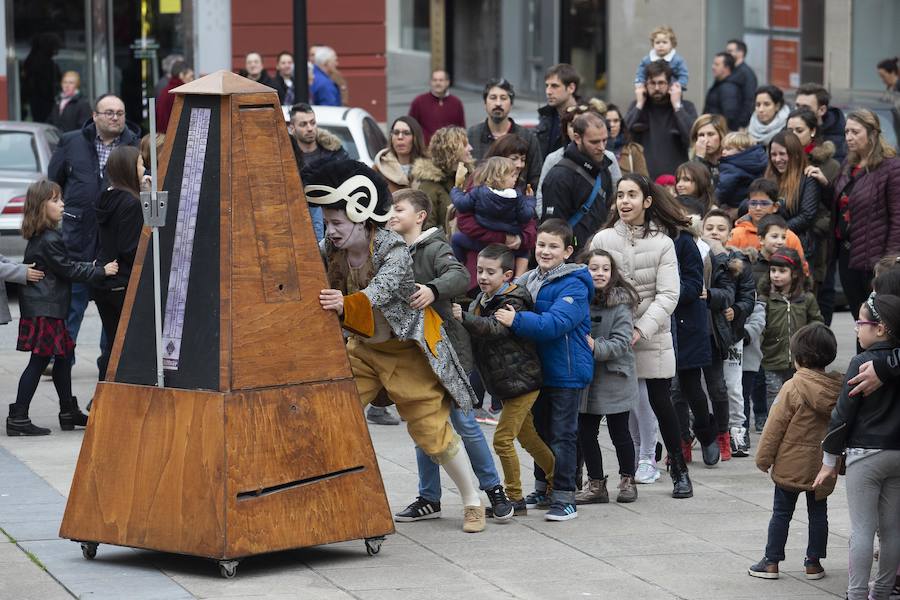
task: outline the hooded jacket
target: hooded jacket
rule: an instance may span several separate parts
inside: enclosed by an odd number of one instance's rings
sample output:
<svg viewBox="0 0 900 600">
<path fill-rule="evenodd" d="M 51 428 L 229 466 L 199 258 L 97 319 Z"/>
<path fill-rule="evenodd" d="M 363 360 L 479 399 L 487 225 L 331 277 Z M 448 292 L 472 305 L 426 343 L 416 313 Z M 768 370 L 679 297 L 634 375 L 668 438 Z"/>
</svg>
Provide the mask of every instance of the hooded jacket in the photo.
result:
<svg viewBox="0 0 900 600">
<path fill-rule="evenodd" d="M 104 265 L 114 260 L 118 260 L 119 268 L 117 275 L 105 279 L 98 287 L 109 290 L 127 287 L 143 225 L 143 216 L 140 201 L 127 191 L 113 188 L 109 188 L 102 193 L 96 209 L 99 237 L 97 260 L 97 265 Z"/>
<path fill-rule="evenodd" d="M 586 339 L 590 331 L 589 303 L 593 300 L 594 290 L 593 282 L 585 265 L 568 264 L 564 263 L 551 272 L 540 288 L 534 302 L 534 311 L 517 312 L 511 327 L 514 334 L 533 340 L 536 344 L 543 372 L 544 387 L 572 388 L 584 388 L 592 381 L 594 362 Z M 524 274 L 516 283 L 527 288 L 541 276 L 538 268 Z"/>
<path fill-rule="evenodd" d="M 451 200 L 458 213 L 473 213 L 478 224 L 485 228 L 516 235 L 520 235 L 523 227 L 530 221 L 535 218 L 535 199 L 513 189 L 503 190 L 499 193 L 485 185 L 480 185 L 465 193 L 457 187 L 451 188 Z"/>
<path fill-rule="evenodd" d="M 400 163 L 396 155 L 392 152 L 390 148 L 384 148 L 376 154 L 373 163 L 373 169 L 381 175 L 387 182 L 391 193 L 407 188 L 411 186 L 411 170 L 409 177 L 404 172 Z"/>
<path fill-rule="evenodd" d="M 813 491 L 812 484 L 822 465 L 822 452 L 821 443 L 827 433 L 829 420 L 841 392 L 841 375 L 836 372 L 826 372 L 801 368 L 783 385 L 776 401 L 770 409 L 768 418 L 756 451 L 756 466 L 767 471 L 771 466 L 771 476 L 776 485 L 790 491 Z M 817 499 L 825 498 L 833 491 L 836 479 L 831 479 L 815 489 Z"/>
<path fill-rule="evenodd" d="M 473 353 L 479 374 L 486 390 L 492 395 L 502 400 L 516 397 L 538 389 L 542 386 L 542 372 L 540 358 L 532 341 L 516 336 L 493 316 L 498 308 L 510 306 L 517 311 L 532 311 L 534 307 L 531 296 L 524 286 L 513 284 L 496 294 L 482 306 L 483 292 L 471 303 L 468 312 L 463 313 L 463 325 L 471 337 Z"/>
<path fill-rule="evenodd" d="M 21 317 L 48 317 L 58 319 L 67 319 L 71 297 L 71 282 L 80 282 L 98 286 L 105 277 L 104 269 L 89 262 L 73 261 L 68 254 L 61 233 L 55 229 L 47 229 L 28 240 L 23 260 L 25 264 L 35 264 L 35 268 L 44 272 L 44 277 L 41 281 L 29 284 L 21 288 L 19 304 Z"/>
<path fill-rule="evenodd" d="M 578 412 L 597 415 L 615 414 L 633 410 L 638 396 L 638 386 L 634 353 L 631 343 L 634 319 L 630 296 L 624 288 L 615 287 L 602 300 L 596 297 L 590 306 L 591 328 L 591 336 L 594 340 L 593 356 L 595 361 L 593 379 L 589 393 L 583 399 Z"/>
<path fill-rule="evenodd" d="M 95 124 L 87 120 L 81 130 L 63 134 L 48 167 L 48 178 L 62 187 L 65 206 L 62 229 L 62 233 L 66 248 L 73 261 L 92 261 L 96 255 L 97 227 L 95 209 L 102 190 L 107 187 L 105 174 L 101 173 L 95 143 L 97 132 Z M 119 145 L 139 146 L 140 141 L 139 130 L 135 124 L 127 123 L 120 137 Z"/>
<path fill-rule="evenodd" d="M 573 228 L 576 251 L 585 245 L 593 234 L 606 222 L 613 199 L 612 177 L 610 172 L 611 160 L 605 153 L 601 164 L 596 164 L 581 152 L 575 143 L 571 142 L 564 151 L 563 158 L 567 158 L 586 171 L 591 181 L 575 170 L 559 163 L 550 170 L 542 184 L 542 221 L 551 218 L 557 218 L 567 221 L 580 212 L 590 197 L 596 176 L 601 177 L 601 189 L 589 211 L 585 213 Z"/>
<path fill-rule="evenodd" d="M 805 325 L 812 322 L 824 322 L 815 296 L 811 292 L 801 291 L 789 297 L 779 292 L 765 289 L 764 286 L 767 280 L 763 279 L 758 287 L 759 299 L 766 307 L 766 324 L 762 338 L 761 349 L 763 354 L 762 367 L 767 370 L 785 370 L 793 368 L 793 360 L 790 350 L 790 339 L 795 332 Z"/>
<path fill-rule="evenodd" d="M 843 386 L 829 422 L 828 432 L 822 443 L 823 450 L 831 454 L 839 455 L 847 448 L 859 448 L 900 450 L 900 389 L 895 381 L 886 381 L 882 387 L 866 396 L 849 396 L 850 387 L 847 382 L 858 374 L 860 366 L 869 360 L 877 362 L 892 354 L 892 344 L 884 342 L 877 342 L 852 359 L 844 378 Z"/>
<path fill-rule="evenodd" d="M 620 220 L 612 227 L 601 230 L 592 240 L 590 249 L 605 249 L 612 255 L 619 269 L 639 293 L 640 302 L 635 314 L 635 327 L 640 333 L 640 337 L 634 347 L 637 374 L 638 378 L 672 378 L 676 372 L 675 356 L 671 331 L 672 315 L 678 303 L 681 290 L 678 261 L 673 240 L 654 224 L 650 224 L 650 233 L 644 236 L 644 226 L 630 227 Z"/>
<path fill-rule="evenodd" d="M 424 192 L 430 199 L 432 208 L 424 224 L 426 228 L 437 226 L 447 232 L 447 215 L 451 202 L 450 191 L 454 185 L 455 173 L 446 173 L 436 166 L 431 158 L 419 158 L 414 162 L 412 170 L 413 188 Z"/>
<path fill-rule="evenodd" d="M 720 203 L 737 209 L 747 197 L 747 189 L 753 180 L 764 176 L 768 165 L 768 156 L 764 147 L 757 144 L 734 155 L 721 157 L 719 163 L 719 178 L 715 191 L 716 197 Z"/>
<path fill-rule="evenodd" d="M 416 283 L 426 285 L 435 294 L 435 300 L 431 305 L 444 321 L 444 327 L 460 361 L 467 373 L 473 370 L 472 351 L 469 336 L 459 321 L 452 317 L 452 299 L 465 294 L 468 288 L 469 276 L 464 266 L 454 257 L 453 252 L 443 232 L 437 228 L 430 228 L 422 233 L 408 248 L 413 260 L 413 270 Z"/>
</svg>

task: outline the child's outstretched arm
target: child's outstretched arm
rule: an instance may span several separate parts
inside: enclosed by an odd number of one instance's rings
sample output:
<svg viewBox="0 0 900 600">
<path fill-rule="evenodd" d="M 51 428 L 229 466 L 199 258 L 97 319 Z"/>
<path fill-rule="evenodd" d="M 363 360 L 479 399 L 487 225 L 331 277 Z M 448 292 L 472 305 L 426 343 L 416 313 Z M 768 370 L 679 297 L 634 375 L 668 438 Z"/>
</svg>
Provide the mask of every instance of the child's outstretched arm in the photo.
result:
<svg viewBox="0 0 900 600">
<path fill-rule="evenodd" d="M 72 282 L 82 282 L 94 284 L 100 284 L 109 273 L 104 267 L 96 266 L 92 263 L 72 261 L 67 252 L 61 236 L 57 235 L 48 241 L 45 257 L 48 262 L 46 268 L 62 278 Z M 117 266 L 113 274 L 117 273 Z"/>
<path fill-rule="evenodd" d="M 13 262 L 0 253 L 0 282 L 6 281 L 22 285 L 26 285 L 29 282 L 36 282 L 41 280 L 44 276 L 43 272 L 34 268 L 34 264 L 29 265 Z"/>
</svg>

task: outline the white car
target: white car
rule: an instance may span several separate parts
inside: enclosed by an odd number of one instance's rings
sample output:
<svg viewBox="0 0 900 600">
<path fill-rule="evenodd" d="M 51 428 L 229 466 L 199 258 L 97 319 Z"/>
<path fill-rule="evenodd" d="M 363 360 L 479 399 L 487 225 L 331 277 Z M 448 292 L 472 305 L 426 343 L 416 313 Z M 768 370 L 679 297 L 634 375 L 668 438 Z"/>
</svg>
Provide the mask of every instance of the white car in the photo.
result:
<svg viewBox="0 0 900 600">
<path fill-rule="evenodd" d="M 316 117 L 317 125 L 338 137 L 344 149 L 352 159 L 358 160 L 371 167 L 375 156 L 378 152 L 387 146 L 387 139 L 376 121 L 368 112 L 361 108 L 321 106 L 312 106 Z M 283 106 L 286 122 L 290 121 L 290 106 Z"/>
</svg>

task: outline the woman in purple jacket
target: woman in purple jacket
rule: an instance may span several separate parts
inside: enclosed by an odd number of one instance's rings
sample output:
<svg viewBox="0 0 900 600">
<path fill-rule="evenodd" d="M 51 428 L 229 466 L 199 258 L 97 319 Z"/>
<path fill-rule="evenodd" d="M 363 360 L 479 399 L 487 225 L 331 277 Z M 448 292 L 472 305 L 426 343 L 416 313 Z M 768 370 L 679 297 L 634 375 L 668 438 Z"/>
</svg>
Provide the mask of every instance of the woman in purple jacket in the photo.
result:
<svg viewBox="0 0 900 600">
<path fill-rule="evenodd" d="M 885 254 L 900 254 L 900 159 L 882 135 L 879 118 L 870 110 L 860 108 L 847 115 L 845 134 L 849 152 L 835 185 L 837 252 L 840 279 L 853 315 L 857 320 L 859 307 L 870 293 L 874 266 Z"/>
</svg>

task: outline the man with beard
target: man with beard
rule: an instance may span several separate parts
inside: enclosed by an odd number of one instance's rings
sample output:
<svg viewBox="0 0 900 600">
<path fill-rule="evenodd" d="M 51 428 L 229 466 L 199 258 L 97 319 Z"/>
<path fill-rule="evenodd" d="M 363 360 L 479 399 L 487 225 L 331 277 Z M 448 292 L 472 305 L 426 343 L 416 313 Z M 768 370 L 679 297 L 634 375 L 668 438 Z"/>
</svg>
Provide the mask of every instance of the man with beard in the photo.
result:
<svg viewBox="0 0 900 600">
<path fill-rule="evenodd" d="M 682 99 L 682 91 L 680 85 L 672 84 L 672 69 L 666 61 L 660 60 L 647 65 L 645 72 L 646 76 L 646 84 L 639 85 L 635 88 L 636 100 L 632 102 L 625 117 L 625 125 L 632 134 L 633 141 L 643 145 L 651 181 L 663 174 L 674 174 L 678 166 L 688 160 L 688 151 L 691 141 L 690 132 L 697 115 L 694 105 L 689 101 Z"/>
<path fill-rule="evenodd" d="M 279 102 L 282 106 L 291 106 L 296 102 L 294 83 L 294 62 L 293 55 L 287 51 L 281 51 L 277 57 L 276 70 L 276 75 L 274 81 L 274 86 L 278 94 Z"/>
<path fill-rule="evenodd" d="M 566 221 L 573 230 L 575 254 L 605 222 L 613 199 L 612 179 L 609 168 L 612 162 L 605 152 L 608 135 L 608 129 L 603 118 L 594 113 L 589 112 L 577 116 L 573 122 L 573 141 L 566 147 L 562 159 L 547 173 L 543 185 L 543 211 L 541 221 L 553 218 Z"/>
<path fill-rule="evenodd" d="M 464 108 L 459 98 L 450 94 L 449 89 L 451 81 L 447 71 L 437 70 L 432 73 L 430 81 L 430 91 L 416 97 L 412 102 L 408 111 L 408 115 L 416 120 L 422 128 L 426 145 L 430 142 L 431 136 L 439 129 L 446 126 L 454 125 L 465 128 Z"/>
<path fill-rule="evenodd" d="M 542 153 L 544 157 L 561 147 L 563 143 L 560 126 L 561 118 L 566 111 L 576 106 L 578 102 L 576 92 L 581 80 L 580 76 L 572 65 L 565 63 L 560 63 L 549 68 L 545 75 L 545 91 L 547 104 L 538 109 L 539 123 L 535 130 L 535 134 L 538 139 Z"/>
<path fill-rule="evenodd" d="M 543 158 L 538 141 L 531 131 L 516 124 L 509 116 L 515 97 L 515 92 L 511 83 L 504 78 L 489 80 L 484 88 L 483 97 L 486 112 L 488 116 L 484 121 L 469 128 L 467 133 L 469 142 L 473 149 L 472 156 L 477 160 L 483 159 L 489 147 L 497 139 L 508 134 L 516 134 L 529 143 L 529 148 L 526 158 L 527 173 L 525 179 L 532 189 L 536 189 L 539 181 Z"/>
</svg>

